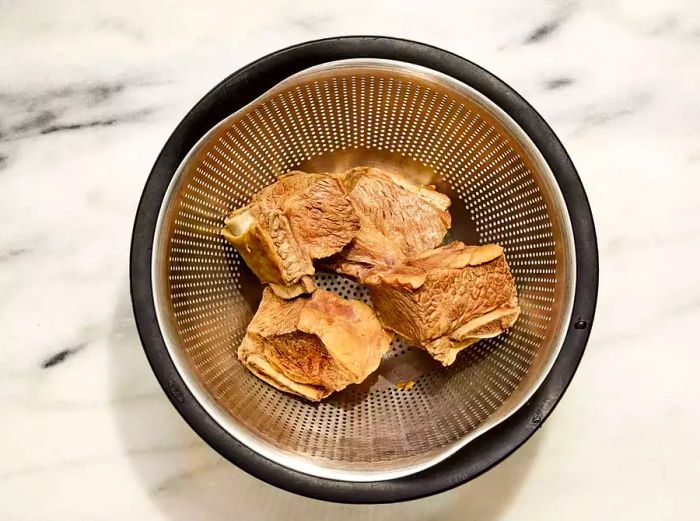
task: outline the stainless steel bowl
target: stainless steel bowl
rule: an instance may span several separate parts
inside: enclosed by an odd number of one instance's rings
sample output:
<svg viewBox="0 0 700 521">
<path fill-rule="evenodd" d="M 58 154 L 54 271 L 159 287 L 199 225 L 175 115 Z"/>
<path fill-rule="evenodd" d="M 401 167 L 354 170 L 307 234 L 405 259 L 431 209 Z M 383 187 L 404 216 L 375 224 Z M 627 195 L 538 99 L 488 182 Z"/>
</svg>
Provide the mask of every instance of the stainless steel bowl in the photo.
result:
<svg viewBox="0 0 700 521">
<path fill-rule="evenodd" d="M 150 258 L 153 305 L 160 334 L 179 378 L 195 401 L 223 431 L 258 455 L 296 472 L 329 480 L 372 482 L 397 479 L 432 467 L 508 418 L 532 397 L 557 359 L 571 323 L 577 276 L 575 239 L 568 207 L 551 167 L 525 131 L 504 110 L 477 89 L 441 72 L 411 63 L 377 58 L 331 60 L 296 72 L 211 127 L 181 161 L 160 202 Z M 249 203 L 250 196 L 292 168 L 312 172 L 340 171 L 359 165 L 378 166 L 433 185 L 451 197 L 453 225 L 449 238 L 471 243 L 501 243 L 517 284 L 522 314 L 509 333 L 479 343 L 462 353 L 454 365 L 444 369 L 422 351 L 396 341 L 378 369 L 365 383 L 347 389 L 316 405 L 277 391 L 250 374 L 236 359 L 236 350 L 259 303 L 262 286 L 219 233 L 225 213 Z M 370 301 L 363 287 L 336 275 L 317 274 L 317 284 L 346 298 Z M 416 381 L 409 391 L 397 389 L 396 382 Z"/>
</svg>

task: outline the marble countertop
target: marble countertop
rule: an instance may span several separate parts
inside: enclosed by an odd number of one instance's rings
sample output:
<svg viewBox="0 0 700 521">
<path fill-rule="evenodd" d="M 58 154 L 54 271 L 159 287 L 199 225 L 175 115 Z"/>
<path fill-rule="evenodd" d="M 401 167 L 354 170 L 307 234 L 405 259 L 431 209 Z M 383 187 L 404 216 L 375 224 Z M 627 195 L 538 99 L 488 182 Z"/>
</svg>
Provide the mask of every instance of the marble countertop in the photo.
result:
<svg viewBox="0 0 700 521">
<path fill-rule="evenodd" d="M 700 461 L 696 451 L 700 429 L 698 328 L 700 324 L 700 203 L 700 4 L 696 1 L 549 1 L 409 2 L 405 1 L 299 2 L 288 0 L 170 2 L 78 2 L 3 1 L 0 5 L 0 305 L 0 514 L 3 520 L 226 520 L 230 519 L 479 520 L 697 519 Z M 587 352 L 571 387 L 550 420 L 523 448 L 487 474 L 450 492 L 414 502 L 380 506 L 337 505 L 302 498 L 266 485 L 230 465 L 194 435 L 167 401 L 147 364 L 134 327 L 128 288 L 129 243 L 136 206 L 151 165 L 168 135 L 192 105 L 217 81 L 257 57 L 293 43 L 326 36 L 357 33 L 393 35 L 423 41 L 454 51 L 488 68 L 517 89 L 541 112 L 566 144 L 587 190 L 598 229 L 601 271 L 598 310 Z"/>
</svg>

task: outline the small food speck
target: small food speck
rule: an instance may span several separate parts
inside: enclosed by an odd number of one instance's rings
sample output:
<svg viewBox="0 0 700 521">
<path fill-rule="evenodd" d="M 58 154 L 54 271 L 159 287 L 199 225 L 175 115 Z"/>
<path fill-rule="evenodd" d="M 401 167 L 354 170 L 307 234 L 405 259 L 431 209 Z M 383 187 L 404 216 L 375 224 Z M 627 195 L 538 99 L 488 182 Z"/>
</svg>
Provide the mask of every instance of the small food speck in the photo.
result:
<svg viewBox="0 0 700 521">
<path fill-rule="evenodd" d="M 415 381 L 411 380 L 409 381 L 396 383 L 395 386 L 398 389 L 402 391 L 408 391 L 415 385 Z"/>
</svg>

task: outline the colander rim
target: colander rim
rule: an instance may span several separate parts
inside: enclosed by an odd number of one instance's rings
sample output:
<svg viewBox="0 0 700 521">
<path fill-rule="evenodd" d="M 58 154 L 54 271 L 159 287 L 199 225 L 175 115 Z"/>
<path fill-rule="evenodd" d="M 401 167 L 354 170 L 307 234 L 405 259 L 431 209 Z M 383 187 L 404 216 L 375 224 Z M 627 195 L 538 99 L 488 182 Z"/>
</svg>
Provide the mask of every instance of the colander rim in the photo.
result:
<svg viewBox="0 0 700 521">
<path fill-rule="evenodd" d="M 317 498 L 345 502 L 372 503 L 413 499 L 438 492 L 472 479 L 503 459 L 529 438 L 553 409 L 568 385 L 583 353 L 593 318 L 597 289 L 598 264 L 594 225 L 584 191 L 574 167 L 557 137 L 535 110 L 509 86 L 477 65 L 451 53 L 420 43 L 386 37 L 353 36 L 332 38 L 299 44 L 266 56 L 231 75 L 216 86 L 191 110 L 174 131 L 155 162 L 140 201 L 132 237 L 131 276 L 132 299 L 138 331 L 149 361 L 162 387 L 185 420 L 207 443 L 236 465 L 265 481 L 290 491 Z M 375 58 L 395 60 L 427 67 L 452 77 L 479 91 L 511 116 L 533 141 L 549 165 L 563 194 L 573 227 L 577 273 L 573 311 L 563 346 L 553 368 L 530 402 L 498 426 L 485 433 L 445 461 L 417 474 L 386 481 L 355 483 L 318 478 L 286 468 L 252 451 L 221 428 L 192 396 L 169 356 L 156 320 L 150 273 L 152 241 L 158 214 L 165 192 L 182 159 L 202 135 L 232 112 L 245 105 L 292 74 L 323 63 L 351 58 Z"/>
</svg>

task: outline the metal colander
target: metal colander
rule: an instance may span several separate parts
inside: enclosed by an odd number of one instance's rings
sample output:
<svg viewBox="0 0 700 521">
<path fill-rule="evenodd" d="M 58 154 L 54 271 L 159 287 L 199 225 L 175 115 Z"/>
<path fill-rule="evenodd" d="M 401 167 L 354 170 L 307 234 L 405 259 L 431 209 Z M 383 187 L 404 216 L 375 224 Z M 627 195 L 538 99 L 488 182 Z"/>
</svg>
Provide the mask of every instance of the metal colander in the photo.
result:
<svg viewBox="0 0 700 521">
<path fill-rule="evenodd" d="M 571 319 L 576 273 L 574 235 L 564 199 L 552 171 L 532 141 L 515 121 L 476 89 L 429 68 L 394 60 L 364 58 L 329 61 L 294 73 L 217 124 L 202 136 L 181 162 L 162 198 L 154 231 L 151 260 L 152 294 L 158 328 L 177 373 L 192 398 L 225 433 L 257 454 L 293 471 L 326 479 L 357 482 L 392 480 L 434 466 L 510 416 L 532 396 L 558 357 Z M 480 342 L 461 353 L 454 365 L 444 368 L 422 351 L 395 339 L 380 368 L 363 383 L 350 387 L 317 404 L 282 393 L 254 377 L 237 361 L 236 350 L 261 299 L 262 286 L 235 251 L 219 234 L 225 214 L 248 203 L 252 195 L 275 180 L 276 175 L 295 169 L 311 172 L 343 171 L 353 166 L 378 166 L 433 185 L 451 197 L 453 226 L 446 240 L 502 244 L 516 282 L 522 314 L 512 329 L 505 334 Z M 370 300 L 364 287 L 335 274 L 317 273 L 316 284 L 348 299 Z M 396 383 L 416 382 L 408 391 Z"/>
</svg>

